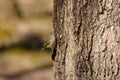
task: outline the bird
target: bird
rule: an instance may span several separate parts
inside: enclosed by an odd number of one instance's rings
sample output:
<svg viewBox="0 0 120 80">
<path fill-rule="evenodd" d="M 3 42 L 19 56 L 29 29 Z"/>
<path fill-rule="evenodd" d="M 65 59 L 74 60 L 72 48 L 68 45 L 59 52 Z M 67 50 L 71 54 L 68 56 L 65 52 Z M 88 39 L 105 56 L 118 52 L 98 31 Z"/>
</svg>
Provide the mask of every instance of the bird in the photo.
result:
<svg viewBox="0 0 120 80">
<path fill-rule="evenodd" d="M 53 49 L 54 47 L 55 41 L 54 32 L 52 31 L 53 32 L 49 32 L 46 37 L 46 39 L 41 50 L 42 51 L 47 48 Z"/>
<path fill-rule="evenodd" d="M 54 61 L 56 54 L 55 42 L 55 38 L 53 30 L 52 32 L 49 32 L 46 37 L 46 39 L 41 50 L 42 51 L 47 48 L 50 48 L 52 51 L 52 56 L 51 56 L 53 61 Z"/>
</svg>

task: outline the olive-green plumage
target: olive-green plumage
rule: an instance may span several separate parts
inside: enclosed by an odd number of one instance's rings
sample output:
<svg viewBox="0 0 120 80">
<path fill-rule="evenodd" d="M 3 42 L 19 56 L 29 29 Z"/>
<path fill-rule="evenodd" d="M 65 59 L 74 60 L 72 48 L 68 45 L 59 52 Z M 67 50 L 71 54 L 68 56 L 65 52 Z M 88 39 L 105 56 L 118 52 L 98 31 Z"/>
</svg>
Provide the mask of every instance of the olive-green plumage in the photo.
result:
<svg viewBox="0 0 120 80">
<path fill-rule="evenodd" d="M 54 48 L 55 38 L 53 32 L 50 32 L 47 36 L 47 38 L 44 44 L 42 49 L 41 50 L 41 51 L 45 49 L 45 48 L 49 48 L 53 49 Z"/>
</svg>

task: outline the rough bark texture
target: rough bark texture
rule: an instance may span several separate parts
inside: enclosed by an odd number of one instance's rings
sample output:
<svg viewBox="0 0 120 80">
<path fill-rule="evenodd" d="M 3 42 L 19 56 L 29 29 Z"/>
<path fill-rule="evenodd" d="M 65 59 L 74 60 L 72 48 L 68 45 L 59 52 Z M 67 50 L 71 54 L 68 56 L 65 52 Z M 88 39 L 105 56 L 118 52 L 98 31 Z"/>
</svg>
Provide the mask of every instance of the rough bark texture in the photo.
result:
<svg viewBox="0 0 120 80">
<path fill-rule="evenodd" d="M 54 80 L 120 80 L 120 0 L 54 0 L 54 18 L 53 23 L 55 31 L 56 45 L 55 47 L 56 55 L 54 63 Z"/>
</svg>

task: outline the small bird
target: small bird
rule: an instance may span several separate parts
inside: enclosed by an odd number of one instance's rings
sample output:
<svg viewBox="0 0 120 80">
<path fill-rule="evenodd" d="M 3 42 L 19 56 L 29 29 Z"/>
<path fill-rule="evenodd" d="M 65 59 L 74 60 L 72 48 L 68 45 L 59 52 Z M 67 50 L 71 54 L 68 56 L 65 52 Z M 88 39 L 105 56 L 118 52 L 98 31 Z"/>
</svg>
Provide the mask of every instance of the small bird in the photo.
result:
<svg viewBox="0 0 120 80">
<path fill-rule="evenodd" d="M 53 62 L 55 60 L 56 52 L 55 43 L 55 39 L 54 32 L 49 32 L 51 33 L 48 33 L 47 37 L 42 49 L 40 50 L 42 51 L 46 48 L 50 48 L 52 51 L 52 57 L 51 55 Z"/>
<path fill-rule="evenodd" d="M 53 50 L 55 43 L 55 41 L 54 32 L 49 32 L 51 33 L 48 33 L 46 40 L 44 43 L 43 48 L 40 50 L 42 51 L 47 48 L 49 48 Z"/>
</svg>

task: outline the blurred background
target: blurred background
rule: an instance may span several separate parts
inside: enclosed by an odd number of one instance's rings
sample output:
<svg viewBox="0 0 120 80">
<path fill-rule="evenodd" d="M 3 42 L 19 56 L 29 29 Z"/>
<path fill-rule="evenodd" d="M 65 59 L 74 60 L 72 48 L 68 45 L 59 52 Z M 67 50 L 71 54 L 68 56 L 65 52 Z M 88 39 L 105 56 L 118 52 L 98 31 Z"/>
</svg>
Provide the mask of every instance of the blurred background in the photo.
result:
<svg viewBox="0 0 120 80">
<path fill-rule="evenodd" d="M 42 51 L 41 50 L 42 47 L 47 38 L 46 37 L 49 33 L 49 32 L 53 31 L 52 22 L 52 9 L 53 9 L 52 5 L 53 1 L 51 0 L 0 0 L 0 80 L 51 80 L 52 72 L 52 68 L 51 51 L 50 49 L 46 49 Z"/>
</svg>

